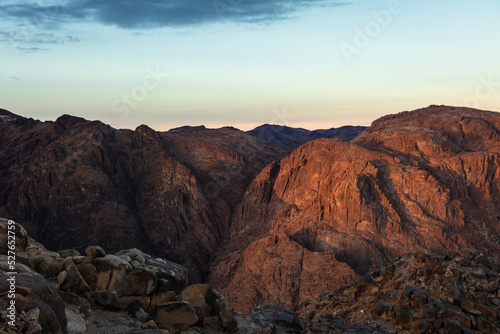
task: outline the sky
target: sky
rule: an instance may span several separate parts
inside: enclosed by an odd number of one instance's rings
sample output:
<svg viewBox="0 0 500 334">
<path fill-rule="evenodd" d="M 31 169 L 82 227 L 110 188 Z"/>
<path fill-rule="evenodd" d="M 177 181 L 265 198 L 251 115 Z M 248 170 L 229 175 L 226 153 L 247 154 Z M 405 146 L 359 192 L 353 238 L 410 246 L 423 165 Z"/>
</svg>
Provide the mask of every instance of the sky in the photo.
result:
<svg viewBox="0 0 500 334">
<path fill-rule="evenodd" d="M 23 116 L 43 120 L 54 120 L 64 113 L 104 122 L 116 128 L 134 128 L 143 123 L 157 130 L 165 130 L 182 125 L 233 126 L 245 130 L 267 123 L 314 129 L 353 125 L 367 125 L 380 116 L 437 104 L 472 107 L 500 112 L 500 0 L 360 0 L 354 1 L 288 0 L 0 0 L 0 107 Z"/>
</svg>

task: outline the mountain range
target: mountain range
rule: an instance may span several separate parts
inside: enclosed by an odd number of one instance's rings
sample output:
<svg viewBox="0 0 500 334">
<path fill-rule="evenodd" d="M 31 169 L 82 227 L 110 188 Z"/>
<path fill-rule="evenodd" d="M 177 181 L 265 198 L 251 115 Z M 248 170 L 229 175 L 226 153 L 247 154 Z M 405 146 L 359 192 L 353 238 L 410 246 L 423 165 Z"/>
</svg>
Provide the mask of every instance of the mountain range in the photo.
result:
<svg viewBox="0 0 500 334">
<path fill-rule="evenodd" d="M 307 300 L 357 281 L 375 265 L 383 265 L 395 257 L 408 252 L 440 252 L 474 248 L 500 260 L 500 113 L 447 106 L 431 106 L 426 108 L 382 117 L 367 128 L 355 127 L 312 131 L 267 125 L 245 132 L 233 128 L 209 129 L 202 127 L 186 127 L 160 132 L 143 125 L 133 130 L 118 130 L 99 122 L 65 115 L 52 122 L 41 122 L 0 110 L 0 215 L 20 222 L 33 237 L 52 250 L 72 248 L 82 251 L 88 245 L 100 245 L 112 252 L 134 247 L 189 267 L 189 282 L 208 282 L 225 296 L 232 307 L 247 313 L 260 304 L 273 303 L 292 308 Z"/>
</svg>

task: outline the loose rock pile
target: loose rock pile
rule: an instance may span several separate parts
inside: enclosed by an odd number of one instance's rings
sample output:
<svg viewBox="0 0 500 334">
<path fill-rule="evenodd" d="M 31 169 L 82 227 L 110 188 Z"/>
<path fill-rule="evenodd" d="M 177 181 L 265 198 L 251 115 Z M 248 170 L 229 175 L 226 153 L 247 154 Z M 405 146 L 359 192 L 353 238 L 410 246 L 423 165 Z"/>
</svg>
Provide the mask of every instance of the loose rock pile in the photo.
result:
<svg viewBox="0 0 500 334">
<path fill-rule="evenodd" d="M 197 334 L 237 333 L 242 334 L 315 333 L 374 332 L 371 328 L 360 325 L 348 325 L 338 318 L 320 319 L 322 323 L 313 323 L 278 305 L 262 305 L 249 316 L 231 310 L 224 296 L 206 284 L 187 285 L 188 272 L 184 266 L 159 258 L 155 258 L 137 249 L 123 250 L 113 255 L 107 253 L 100 246 L 88 246 L 83 256 L 73 248 L 56 252 L 49 251 L 42 245 L 27 236 L 26 231 L 18 223 L 16 237 L 17 268 L 16 307 L 16 331 L 9 327 L 5 312 L 1 312 L 0 333 L 25 333 L 29 334 L 50 333 L 147 333 L 170 334 L 178 333 Z M 8 269 L 6 255 L 0 255 L 0 282 L 6 282 Z M 6 240 L 6 220 L 0 220 L 0 240 Z M 98 317 L 105 312 L 114 315 L 110 322 Z M 9 287 L 0 287 L 0 304 L 9 301 L 1 292 Z M 1 252 L 5 253 L 5 245 L 0 244 Z M 113 330 L 113 326 L 121 328 Z"/>
<path fill-rule="evenodd" d="M 488 333 L 500 332 L 500 270 L 485 254 L 472 250 L 464 250 L 460 255 L 449 253 L 444 255 L 419 253 L 404 255 L 385 267 L 375 267 L 358 283 L 321 296 L 314 302 L 307 301 L 297 306 L 296 313 L 276 305 L 261 305 L 250 316 L 232 311 L 223 295 L 206 284 L 187 285 L 187 270 L 184 266 L 159 258 L 154 258 L 137 249 L 123 250 L 111 256 L 98 246 L 87 246 L 85 257 L 75 250 L 49 251 L 28 236 L 21 225 L 17 225 L 16 236 L 16 330 L 9 328 L 6 307 L 10 301 L 6 294 L 10 287 L 0 283 L 0 333 L 99 333 L 218 334 L 222 333 L 259 334 L 406 333 Z M 9 269 L 7 256 L 0 254 L 0 282 L 7 282 Z M 6 222 L 0 219 L 0 239 L 5 240 Z M 114 318 L 109 321 L 99 317 L 104 314 L 111 314 Z M 0 244 L 1 253 L 5 253 L 5 244 Z M 113 325 L 121 328 L 110 332 Z"/>
<path fill-rule="evenodd" d="M 461 254 L 445 253 L 445 255 L 417 253 L 404 255 L 385 267 L 374 268 L 358 283 L 321 296 L 314 302 L 305 302 L 297 307 L 296 312 L 310 320 L 318 320 L 327 315 L 340 317 L 349 322 L 363 323 L 373 327 L 381 327 L 391 332 L 402 333 L 500 333 L 500 269 L 483 253 L 473 250 L 464 250 Z"/>
</svg>

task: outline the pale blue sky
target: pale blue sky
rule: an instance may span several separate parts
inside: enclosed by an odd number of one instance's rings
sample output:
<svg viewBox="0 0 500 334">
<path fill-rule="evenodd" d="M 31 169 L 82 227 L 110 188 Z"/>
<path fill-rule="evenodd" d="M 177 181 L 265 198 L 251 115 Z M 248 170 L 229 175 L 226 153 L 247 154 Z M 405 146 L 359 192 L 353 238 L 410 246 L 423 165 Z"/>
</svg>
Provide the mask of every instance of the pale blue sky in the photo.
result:
<svg viewBox="0 0 500 334">
<path fill-rule="evenodd" d="M 308 128 L 325 128 L 347 124 L 366 125 L 381 115 L 423 107 L 430 104 L 473 105 L 479 108 L 500 111 L 500 0 L 457 0 L 343 1 L 305 0 L 293 2 L 285 0 L 176 0 L 166 1 L 154 0 L 130 2 L 119 0 L 40 0 L 31 2 L 8 0 L 0 2 L 0 107 L 25 116 L 46 120 L 53 119 L 65 113 L 104 121 L 115 127 L 135 128 L 138 124 L 147 124 L 159 130 L 187 124 L 192 125 L 204 124 L 213 127 L 228 125 L 249 129 L 264 123 L 275 123 Z M 156 82 L 148 72 L 159 70 L 170 73 Z M 359 30 L 371 36 L 360 37 Z M 219 14 L 213 3 L 219 4 Z"/>
</svg>

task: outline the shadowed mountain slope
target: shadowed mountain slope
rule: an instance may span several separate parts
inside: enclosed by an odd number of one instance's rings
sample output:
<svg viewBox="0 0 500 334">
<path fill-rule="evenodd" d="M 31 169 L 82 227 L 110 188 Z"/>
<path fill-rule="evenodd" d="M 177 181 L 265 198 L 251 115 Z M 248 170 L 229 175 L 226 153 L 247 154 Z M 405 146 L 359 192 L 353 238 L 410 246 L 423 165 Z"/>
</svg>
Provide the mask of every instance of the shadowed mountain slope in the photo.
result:
<svg viewBox="0 0 500 334">
<path fill-rule="evenodd" d="M 42 122 L 9 114 L 0 119 L 0 138 L 2 145 L 0 152 L 0 215 L 23 222 L 30 234 L 54 250 L 72 247 L 81 250 L 85 245 L 96 244 L 114 251 L 127 247 L 136 247 L 157 255 L 182 263 L 190 268 L 190 277 L 193 282 L 205 280 L 212 255 L 227 234 L 232 208 L 254 176 L 267 164 L 284 156 L 281 151 L 241 131 L 224 129 L 211 131 L 206 135 L 198 133 L 195 140 L 180 133 L 159 133 L 144 125 L 138 127 L 135 131 L 114 129 L 104 124 L 66 115 L 60 117 L 54 122 Z M 223 183 L 217 179 L 214 183 L 221 196 L 209 192 L 214 190 L 209 185 L 213 172 L 219 172 L 228 178 Z M 260 154 L 247 154 L 246 147 Z M 238 171 L 230 174 L 228 168 Z"/>
</svg>

